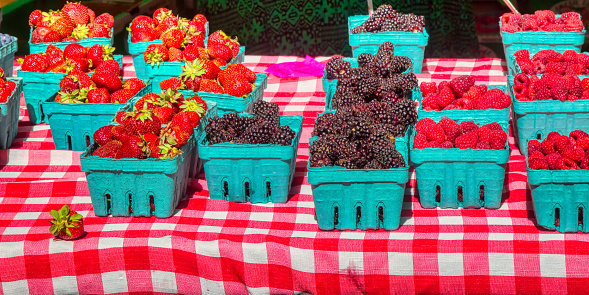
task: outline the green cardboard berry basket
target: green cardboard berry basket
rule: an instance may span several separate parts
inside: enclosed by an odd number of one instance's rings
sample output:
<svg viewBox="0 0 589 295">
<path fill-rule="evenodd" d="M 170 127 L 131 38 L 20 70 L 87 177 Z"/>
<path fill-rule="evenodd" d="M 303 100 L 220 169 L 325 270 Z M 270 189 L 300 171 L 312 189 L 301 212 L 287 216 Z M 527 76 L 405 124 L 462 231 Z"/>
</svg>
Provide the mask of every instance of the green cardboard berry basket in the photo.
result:
<svg viewBox="0 0 589 295">
<path fill-rule="evenodd" d="M 209 145 L 205 132 L 201 137 L 199 143 L 199 156 L 202 160 L 210 196 L 213 199 L 224 200 L 236 202 L 267 203 L 267 202 L 282 203 L 288 201 L 288 195 L 294 176 L 299 142 L 302 129 L 302 116 L 280 116 L 280 126 L 289 126 L 296 134 L 290 146 L 285 146 L 270 144 L 253 145 L 236 143 L 222 143 Z M 240 114 L 240 116 L 250 116 L 247 114 Z"/>
<path fill-rule="evenodd" d="M 409 179 L 409 163 L 407 141 L 413 129 L 409 127 L 404 137 L 395 137 L 395 145 L 398 152 L 403 156 L 406 166 L 401 168 L 381 169 L 347 169 L 339 166 L 323 167 L 312 167 L 307 162 L 308 181 L 312 188 L 312 192 L 319 229 L 324 230 L 354 230 L 358 229 L 365 230 L 377 229 L 394 230 L 399 229 L 400 223 L 401 211 L 406 183 Z M 308 146 L 312 146 L 317 137 L 312 137 Z M 332 110 L 317 115 L 319 117 Z"/>
<path fill-rule="evenodd" d="M 14 39 L 9 43 L 1 47 L 0 48 L 0 67 L 4 72 L 5 77 L 13 77 L 14 61 L 14 56 L 18 48 L 17 38 L 13 37 Z"/>
<path fill-rule="evenodd" d="M 437 207 L 446 208 L 480 208 L 495 209 L 500 207 L 506 166 L 509 158 L 509 145 L 507 140 L 504 148 L 500 150 L 488 149 L 465 149 L 453 148 L 449 149 L 435 148 L 414 149 L 413 145 L 415 134 L 410 138 L 410 158 L 415 169 L 420 205 L 425 208 L 433 208 Z M 494 121 L 476 116 L 455 120 L 459 123 L 463 121 L 474 121 L 479 127 Z M 498 122 L 508 134 L 508 122 Z M 440 119 L 434 119 L 437 123 Z M 462 199 L 458 196 L 462 193 Z"/>
<path fill-rule="evenodd" d="M 63 73 L 49 73 L 29 72 L 19 69 L 17 72 L 17 76 L 23 78 L 23 91 L 28 111 L 29 118 L 32 124 L 38 124 L 46 122 L 46 116 L 44 112 L 42 104 L 60 90 L 60 80 L 67 74 Z M 114 55 L 113 57 L 119 64 L 122 72 L 123 63 L 122 60 L 122 55 Z"/>
<path fill-rule="evenodd" d="M 7 149 L 11 146 L 12 142 L 16 136 L 18 131 L 19 110 L 20 104 L 20 99 L 22 91 L 22 84 L 23 86 L 22 78 L 11 77 L 6 79 L 15 82 L 16 86 L 11 95 L 10 95 L 5 103 L 0 103 L 0 149 Z"/>
</svg>

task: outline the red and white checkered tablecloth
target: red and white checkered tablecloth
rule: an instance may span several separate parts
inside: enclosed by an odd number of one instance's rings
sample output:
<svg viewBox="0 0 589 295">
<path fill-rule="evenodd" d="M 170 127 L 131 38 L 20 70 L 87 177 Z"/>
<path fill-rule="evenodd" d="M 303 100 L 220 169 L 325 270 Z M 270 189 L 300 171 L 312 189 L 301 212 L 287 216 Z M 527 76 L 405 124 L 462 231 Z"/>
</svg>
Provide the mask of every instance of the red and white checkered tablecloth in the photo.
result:
<svg viewBox="0 0 589 295">
<path fill-rule="evenodd" d="M 289 202 L 285 204 L 243 204 L 209 199 L 204 173 L 191 181 L 187 193 L 174 216 L 168 219 L 147 218 L 95 217 L 84 174 L 80 169 L 79 152 L 55 151 L 48 124 L 30 125 L 23 102 L 17 138 L 9 150 L 0 150 L 0 294 L 61 294 L 146 293 L 219 294 L 333 294 L 434 293 L 457 294 L 535 294 L 586 293 L 589 273 L 589 235 L 550 232 L 536 226 L 530 195 L 527 189 L 524 158 L 510 141 L 512 150 L 505 183 L 502 206 L 496 210 L 474 209 L 423 209 L 414 195 L 416 184 L 413 172 L 407 188 L 402 213 L 402 224 L 398 231 L 319 231 L 315 218 L 311 187 L 307 181 L 308 141 L 317 113 L 323 111 L 325 98 L 320 78 L 280 79 L 271 75 L 263 99 L 279 103 L 282 115 L 303 115 L 304 119 L 296 169 Z M 478 82 L 505 83 L 506 63 L 497 59 L 466 60 L 446 59 L 427 59 L 419 81 L 440 80 L 463 74 L 475 75 Z M 49 209 L 58 209 L 66 203 L 84 216 L 87 236 L 75 241 L 54 241 L 48 231 Z M 303 59 L 292 57 L 246 56 L 245 65 L 261 73 L 270 64 Z M 131 58 L 125 56 L 125 77 L 134 76 Z"/>
</svg>

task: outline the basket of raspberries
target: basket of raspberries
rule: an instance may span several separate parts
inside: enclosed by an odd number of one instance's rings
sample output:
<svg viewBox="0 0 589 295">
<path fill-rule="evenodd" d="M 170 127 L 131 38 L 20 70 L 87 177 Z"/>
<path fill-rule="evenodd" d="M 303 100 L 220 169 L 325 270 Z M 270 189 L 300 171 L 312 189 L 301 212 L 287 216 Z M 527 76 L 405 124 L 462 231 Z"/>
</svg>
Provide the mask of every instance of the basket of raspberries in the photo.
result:
<svg viewBox="0 0 589 295">
<path fill-rule="evenodd" d="M 542 227 L 560 232 L 589 232 L 589 214 L 587 210 L 589 203 L 589 196 L 588 192 L 589 180 L 589 135 L 581 130 L 573 130 L 568 136 L 557 132 L 551 132 L 541 141 L 534 139 L 528 141 L 529 156 L 527 158 L 527 169 L 528 185 L 531 192 L 534 210 L 538 224 Z"/>
<path fill-rule="evenodd" d="M 20 95 L 22 92 L 22 78 L 12 77 L 5 77 L 3 70 L 0 67 L 0 149 L 7 149 L 11 146 L 12 142 L 17 135 L 19 115 Z"/>
<path fill-rule="evenodd" d="M 127 29 L 129 32 L 127 42 L 128 48 L 128 52 L 132 55 L 137 77 L 142 78 L 147 78 L 145 71 L 145 64 L 143 54 L 147 49 L 147 47 L 153 44 L 167 44 L 166 48 L 174 48 L 172 54 L 172 61 L 178 61 L 174 59 L 179 55 L 182 56 L 182 52 L 178 53 L 183 48 L 188 48 L 187 54 L 193 48 L 204 48 L 206 40 L 208 36 L 209 24 L 205 16 L 201 14 L 196 14 L 192 19 L 188 19 L 174 15 L 168 8 L 159 8 L 154 12 L 153 17 L 142 15 L 135 17 Z"/>
<path fill-rule="evenodd" d="M 367 103 L 374 101 L 396 102 L 411 98 L 413 89 L 417 87 L 418 83 L 416 76 L 411 72 L 406 72 L 411 66 L 411 61 L 406 57 L 395 56 L 393 44 L 388 42 L 380 47 L 376 55 L 372 55 L 367 53 L 358 58 L 358 62 L 359 68 L 352 68 L 346 67 L 345 61 L 338 58 L 331 59 L 326 66 L 330 72 L 337 71 L 339 75 L 336 83 L 332 83 L 329 90 L 326 95 L 326 110 L 330 110 L 337 109 L 341 107 L 350 106 Z"/>
<path fill-rule="evenodd" d="M 202 160 L 211 199 L 217 199 L 238 202 L 265 203 L 269 202 L 278 203 L 285 203 L 288 199 L 288 193 L 293 180 L 298 148 L 302 127 L 302 116 L 279 116 L 279 108 L 277 104 L 259 100 L 254 103 L 251 115 L 247 113 L 226 112 L 223 116 L 210 119 L 199 142 L 199 156 Z"/>
<path fill-rule="evenodd" d="M 60 90 L 41 104 L 47 122 L 51 128 L 51 132 L 56 149 L 65 150 L 84 151 L 92 142 L 92 134 L 102 126 L 109 124 L 119 109 L 129 102 L 135 101 L 150 91 L 151 85 L 137 78 L 131 78 L 123 81 L 118 74 L 118 68 L 115 64 L 110 72 L 101 67 L 90 75 L 80 71 L 74 71 L 63 77 L 59 84 Z"/>
<path fill-rule="evenodd" d="M 411 13 L 407 14 L 399 13 L 389 3 L 378 7 L 371 16 L 365 15 L 350 16 L 348 19 L 348 25 L 349 43 L 352 48 L 354 57 L 358 57 L 362 53 L 366 53 L 377 54 L 378 46 L 388 41 L 393 42 L 396 48 L 397 55 L 410 57 L 414 65 L 414 73 L 421 73 L 425 47 L 427 45 L 429 36 L 425 29 L 425 21 L 424 16 L 418 16 Z"/>
<path fill-rule="evenodd" d="M 527 140 L 531 138 L 540 139 L 546 137 L 546 130 L 561 130 L 566 133 L 589 125 L 589 78 L 582 78 L 573 73 L 562 75 L 555 73 L 545 73 L 540 76 L 528 76 L 519 72 L 515 77 L 508 77 L 508 87 L 511 93 L 513 104 L 514 135 L 516 140 L 519 144 L 522 154 L 528 155 Z"/>
<path fill-rule="evenodd" d="M 444 117 L 440 119 L 423 118 L 419 120 L 415 126 L 416 132 L 410 140 L 411 149 L 410 154 L 411 161 L 415 169 L 420 205 L 425 208 L 456 208 L 460 207 L 481 208 L 500 208 L 506 165 L 509 157 L 508 134 L 508 122 L 492 122 L 486 118 L 482 119 L 466 118 L 455 120 Z"/>
<path fill-rule="evenodd" d="M 319 114 L 310 140 L 308 170 L 308 180 L 312 187 L 313 196 L 318 223 L 320 230 L 332 230 L 379 229 L 394 230 L 399 227 L 401 210 L 405 186 L 408 179 L 408 139 L 410 128 L 415 122 L 417 118 L 415 103 L 411 100 L 405 99 L 398 102 L 375 101 L 343 107 Z"/>
<path fill-rule="evenodd" d="M 96 17 L 93 10 L 79 3 L 67 2 L 61 10 L 43 12 L 40 10 L 34 10 L 29 16 L 29 25 L 31 29 L 29 44 L 30 53 L 39 53 L 44 52 L 49 44 L 53 44 L 61 49 L 65 49 L 68 44 L 77 43 L 81 45 L 89 47 L 96 44 L 107 45 L 113 45 L 113 33 L 114 17 L 108 13 L 104 13 Z"/>
<path fill-rule="evenodd" d="M 209 104 L 197 96 L 185 98 L 179 93 L 172 99 L 164 94 L 148 93 L 139 99 L 133 107 L 129 105 L 115 116 L 116 122 L 99 128 L 93 135 L 94 142 L 81 156 L 81 169 L 85 172 L 95 214 L 99 216 L 155 216 L 161 218 L 171 217 L 180 200 L 184 197 L 189 176 L 197 157 L 196 150 L 196 138 L 202 131 L 209 111 L 216 111 L 213 103 Z"/>
<path fill-rule="evenodd" d="M 530 56 L 530 51 L 527 49 L 523 49 L 516 51 L 512 58 L 515 59 L 515 74 L 511 74 L 514 76 L 518 73 L 523 73 L 527 75 L 540 75 L 546 73 L 556 73 L 562 75 L 589 75 L 589 55 L 586 53 L 578 53 L 579 49 L 573 46 L 564 46 L 558 48 L 559 52 L 552 49 L 546 49 L 537 51 L 533 56 Z M 572 48 L 563 50 L 564 48 L 568 48 Z"/>
<path fill-rule="evenodd" d="M 422 82 L 417 90 L 413 92 L 413 98 L 419 101 L 420 105 L 418 113 L 420 118 L 440 118 L 444 116 L 453 119 L 458 119 L 467 116 L 471 116 L 482 117 L 499 122 L 508 122 L 510 118 L 511 97 L 506 92 L 506 87 L 502 85 L 475 85 L 475 81 L 474 77 L 465 75 L 454 78 L 449 81 L 443 81 L 439 83 L 433 82 Z"/>
<path fill-rule="evenodd" d="M 252 102 L 262 99 L 264 90 L 267 86 L 267 74 L 255 73 L 242 64 L 232 64 L 222 69 L 210 65 L 210 61 L 204 60 L 196 60 L 183 66 L 182 67 L 182 74 L 176 78 L 169 78 L 162 81 L 158 84 L 161 90 L 180 90 L 187 95 L 195 93 L 207 100 L 216 102 L 219 110 L 226 112 L 251 112 Z"/>
<path fill-rule="evenodd" d="M 85 47 L 79 44 L 69 44 L 63 50 L 52 44 L 46 47 L 45 53 L 35 53 L 28 55 L 23 59 L 19 59 L 21 67 L 17 72 L 18 76 L 23 78 L 23 90 L 31 123 L 38 124 L 46 121 L 46 117 L 41 108 L 42 103 L 60 91 L 60 81 L 67 74 L 73 72 L 81 72 L 88 73 L 93 72 L 108 71 L 119 76 L 123 64 L 121 55 L 113 55 L 114 48 L 107 45 L 103 45 L 97 44 L 90 47 Z"/>
<path fill-rule="evenodd" d="M 241 63 L 243 62 L 245 51 L 245 47 L 239 47 L 239 43 L 235 39 L 231 39 L 221 31 L 216 31 L 207 38 L 207 48 L 194 44 L 188 44 L 184 42 L 168 42 L 164 39 L 162 44 L 149 44 L 143 54 L 143 63 L 141 66 L 145 66 L 145 75 L 154 81 L 154 86 L 166 78 L 177 77 L 183 72 L 182 66 L 193 64 L 201 65 L 203 71 L 216 70 L 224 67 L 230 64 Z"/>
<path fill-rule="evenodd" d="M 522 49 L 527 49 L 531 51 L 546 49 L 555 49 L 564 47 L 573 48 L 576 52 L 580 52 L 581 48 L 584 43 L 586 30 L 585 29 L 579 13 L 575 12 L 568 12 L 561 15 L 555 15 L 551 10 L 540 10 L 532 14 L 524 14 L 506 13 L 501 16 L 499 24 L 505 55 L 507 58 L 509 73 L 511 75 L 515 75 L 515 62 L 513 58 L 515 52 Z"/>
<path fill-rule="evenodd" d="M 3 71 L 4 78 L 11 77 L 13 76 L 14 62 L 14 56 L 18 48 L 17 38 L 13 36 L 6 34 L 0 34 L 0 67 Z"/>
</svg>

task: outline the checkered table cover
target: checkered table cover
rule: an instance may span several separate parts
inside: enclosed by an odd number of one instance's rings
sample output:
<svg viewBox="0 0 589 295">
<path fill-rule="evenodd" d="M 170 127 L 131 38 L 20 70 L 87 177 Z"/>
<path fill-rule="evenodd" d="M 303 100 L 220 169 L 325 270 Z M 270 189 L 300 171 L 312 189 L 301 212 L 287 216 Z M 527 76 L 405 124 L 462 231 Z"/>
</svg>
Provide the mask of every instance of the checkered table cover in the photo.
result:
<svg viewBox="0 0 589 295">
<path fill-rule="evenodd" d="M 191 181 L 187 193 L 174 216 L 168 219 L 111 217 L 98 217 L 94 215 L 84 173 L 80 169 L 79 152 L 55 151 L 48 124 L 31 125 L 22 99 L 17 138 L 10 149 L 0 151 L 0 294 L 20 294 L 75 293 L 88 294 L 121 293 L 293 294 L 419 293 L 534 294 L 586 293 L 589 270 L 589 235 L 546 231 L 536 226 L 530 194 L 526 187 L 526 174 L 524 158 L 509 139 L 512 150 L 507 170 L 502 206 L 497 210 L 473 209 L 423 209 L 414 195 L 416 184 L 414 172 L 406 189 L 400 230 L 394 231 L 320 231 L 315 220 L 311 188 L 307 180 L 308 141 L 317 113 L 323 111 L 325 96 L 318 78 L 278 78 L 270 75 L 263 99 L 280 104 L 281 115 L 304 115 L 303 129 L 290 201 L 285 204 L 243 204 L 209 199 L 204 173 Z M 474 74 L 478 83 L 505 84 L 506 64 L 500 59 L 463 60 L 449 59 L 426 59 L 420 81 L 439 81 L 463 74 Z M 67 203 L 84 216 L 86 235 L 77 241 L 54 241 L 48 231 L 49 210 L 58 208 Z M 303 59 L 294 57 L 246 56 L 245 65 L 261 73 L 271 64 Z M 131 58 L 124 56 L 124 77 L 135 76 Z"/>
</svg>

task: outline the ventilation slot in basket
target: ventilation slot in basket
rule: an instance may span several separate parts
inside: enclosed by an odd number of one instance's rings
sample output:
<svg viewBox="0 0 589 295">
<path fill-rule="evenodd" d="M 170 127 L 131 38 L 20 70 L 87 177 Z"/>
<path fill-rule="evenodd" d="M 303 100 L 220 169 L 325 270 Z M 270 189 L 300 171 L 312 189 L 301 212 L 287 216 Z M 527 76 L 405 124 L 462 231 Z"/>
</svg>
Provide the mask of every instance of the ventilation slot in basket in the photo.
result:
<svg viewBox="0 0 589 295">
<path fill-rule="evenodd" d="M 578 223 L 582 228 L 583 224 L 583 209 L 584 208 L 580 207 L 578 209 Z"/>
<path fill-rule="evenodd" d="M 436 188 L 435 197 L 435 201 L 436 203 L 440 203 L 441 201 L 441 189 L 439 185 L 437 185 Z"/>
<path fill-rule="evenodd" d="M 244 193 L 245 199 L 249 201 L 250 197 L 250 195 L 249 182 L 245 182 L 244 185 Z"/>
<path fill-rule="evenodd" d="M 151 193 L 149 196 L 150 211 L 150 215 L 154 215 L 155 213 L 155 206 L 154 197 Z"/>
<path fill-rule="evenodd" d="M 67 144 L 68 150 L 72 150 L 72 144 L 71 135 L 67 134 L 66 137 Z"/>
<path fill-rule="evenodd" d="M 89 135 L 87 135 L 85 136 L 86 142 L 86 146 L 89 146 L 91 144 L 91 140 Z"/>
<path fill-rule="evenodd" d="M 267 181 L 266 184 L 266 196 L 268 200 L 270 199 L 271 195 L 271 186 L 269 181 Z"/>
<path fill-rule="evenodd" d="M 111 195 L 109 194 L 105 194 L 105 197 L 104 195 L 106 202 L 106 213 L 107 215 L 110 214 L 111 208 Z"/>
<path fill-rule="evenodd" d="M 379 228 L 383 228 L 384 224 L 384 210 L 383 206 L 378 206 L 378 216 L 379 224 Z"/>
<path fill-rule="evenodd" d="M 129 208 L 129 214 L 132 215 L 133 211 L 133 209 L 132 194 L 130 193 L 128 194 Z"/>
<path fill-rule="evenodd" d="M 557 228 L 560 226 L 560 208 L 556 207 L 554 210 L 554 215 L 555 219 L 554 223 Z"/>
<path fill-rule="evenodd" d="M 484 185 L 480 185 L 480 199 L 481 203 L 485 204 L 484 203 L 485 201 L 484 192 Z"/>
<path fill-rule="evenodd" d="M 457 191 L 457 200 L 459 203 L 463 203 L 463 190 L 462 186 L 458 186 Z"/>
<path fill-rule="evenodd" d="M 339 217 L 338 207 L 336 205 L 334 208 L 334 225 L 338 225 L 338 221 Z"/>
<path fill-rule="evenodd" d="M 360 225 L 361 221 L 361 207 L 359 206 L 357 207 L 356 208 L 356 224 L 357 226 Z"/>
<path fill-rule="evenodd" d="M 542 137 L 540 133 L 539 132 L 536 136 L 536 138 L 537 140 L 541 140 Z"/>
<path fill-rule="evenodd" d="M 223 195 L 225 199 L 227 198 L 229 193 L 228 192 L 228 183 L 225 179 L 225 181 L 223 181 Z"/>
<path fill-rule="evenodd" d="M 44 113 L 42 104 L 39 104 L 39 108 L 41 116 L 40 117 L 37 121 L 39 122 L 43 121 L 44 117 Z"/>
</svg>

